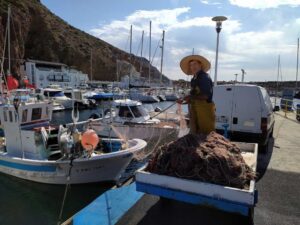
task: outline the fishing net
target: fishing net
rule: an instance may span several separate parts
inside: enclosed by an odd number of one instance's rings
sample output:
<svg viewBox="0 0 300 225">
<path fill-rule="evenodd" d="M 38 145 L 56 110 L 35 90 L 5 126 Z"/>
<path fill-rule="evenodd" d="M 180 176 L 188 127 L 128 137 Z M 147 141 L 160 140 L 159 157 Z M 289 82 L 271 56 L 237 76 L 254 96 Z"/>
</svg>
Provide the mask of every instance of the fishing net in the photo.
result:
<svg viewBox="0 0 300 225">
<path fill-rule="evenodd" d="M 250 179 L 251 180 L 255 179 L 255 174 L 251 168 L 246 164 L 242 156 L 241 151 L 237 146 L 215 132 L 212 132 L 208 135 L 201 135 L 189 134 L 176 140 L 163 145 L 156 149 L 153 153 L 146 170 L 152 173 L 171 176 L 188 179 L 228 186 L 245 189 L 249 188 Z"/>
</svg>

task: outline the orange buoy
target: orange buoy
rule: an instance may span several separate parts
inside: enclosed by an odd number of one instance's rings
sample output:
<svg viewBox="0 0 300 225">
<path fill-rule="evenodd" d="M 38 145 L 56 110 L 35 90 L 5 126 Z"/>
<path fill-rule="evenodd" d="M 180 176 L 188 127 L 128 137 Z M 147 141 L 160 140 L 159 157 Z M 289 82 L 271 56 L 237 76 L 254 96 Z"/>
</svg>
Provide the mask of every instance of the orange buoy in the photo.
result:
<svg viewBox="0 0 300 225">
<path fill-rule="evenodd" d="M 99 138 L 95 131 L 91 129 L 87 129 L 83 134 L 81 139 L 81 143 L 84 149 L 88 151 L 93 151 L 96 147 L 99 142 Z"/>
</svg>

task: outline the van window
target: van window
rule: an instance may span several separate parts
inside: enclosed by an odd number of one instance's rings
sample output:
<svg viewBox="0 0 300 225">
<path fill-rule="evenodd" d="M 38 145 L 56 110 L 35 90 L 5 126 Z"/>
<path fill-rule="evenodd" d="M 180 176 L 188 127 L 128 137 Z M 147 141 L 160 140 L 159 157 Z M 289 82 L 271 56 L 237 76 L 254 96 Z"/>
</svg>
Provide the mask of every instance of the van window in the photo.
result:
<svg viewBox="0 0 300 225">
<path fill-rule="evenodd" d="M 23 110 L 22 117 L 22 122 L 26 122 L 27 121 L 28 109 L 24 109 L 26 110 Z"/>
<path fill-rule="evenodd" d="M 30 119 L 34 120 L 38 120 L 41 119 L 42 109 L 40 108 L 33 108 L 32 111 L 32 118 Z"/>
</svg>

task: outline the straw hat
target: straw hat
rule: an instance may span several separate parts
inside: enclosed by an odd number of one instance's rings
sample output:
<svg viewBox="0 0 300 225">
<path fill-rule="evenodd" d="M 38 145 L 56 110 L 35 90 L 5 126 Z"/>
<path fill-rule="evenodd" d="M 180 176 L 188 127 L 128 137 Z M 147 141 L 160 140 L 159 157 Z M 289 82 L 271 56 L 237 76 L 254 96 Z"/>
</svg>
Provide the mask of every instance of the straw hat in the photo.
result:
<svg viewBox="0 0 300 225">
<path fill-rule="evenodd" d="M 194 60 L 200 62 L 202 67 L 202 70 L 206 72 L 210 69 L 211 65 L 209 61 L 205 58 L 203 56 L 197 55 L 190 55 L 183 58 L 180 63 L 180 66 L 183 72 L 188 75 L 192 75 L 189 67 L 189 63 Z"/>
</svg>

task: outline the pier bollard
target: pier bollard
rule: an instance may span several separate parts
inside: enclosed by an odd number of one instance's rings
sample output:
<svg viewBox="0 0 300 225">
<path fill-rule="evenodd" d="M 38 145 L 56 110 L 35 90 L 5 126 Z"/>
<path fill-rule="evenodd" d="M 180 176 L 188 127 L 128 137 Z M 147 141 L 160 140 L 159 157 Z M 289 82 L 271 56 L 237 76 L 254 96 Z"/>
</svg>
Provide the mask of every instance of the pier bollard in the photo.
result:
<svg viewBox="0 0 300 225">
<path fill-rule="evenodd" d="M 224 128 L 224 132 L 223 136 L 226 138 L 228 138 L 228 130 L 229 124 L 223 124 L 222 127 Z"/>
<path fill-rule="evenodd" d="M 288 101 L 286 99 L 285 101 L 285 118 L 287 118 L 287 105 Z"/>
</svg>

